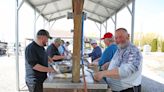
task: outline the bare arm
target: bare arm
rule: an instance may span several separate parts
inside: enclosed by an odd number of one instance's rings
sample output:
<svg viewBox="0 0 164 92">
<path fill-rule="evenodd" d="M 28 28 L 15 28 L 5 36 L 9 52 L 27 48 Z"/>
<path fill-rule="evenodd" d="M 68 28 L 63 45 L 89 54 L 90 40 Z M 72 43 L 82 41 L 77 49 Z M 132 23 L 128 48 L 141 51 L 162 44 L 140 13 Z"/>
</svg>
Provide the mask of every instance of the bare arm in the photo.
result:
<svg viewBox="0 0 164 92">
<path fill-rule="evenodd" d="M 103 66 L 102 64 L 102 69 L 105 70 L 107 70 L 109 66 L 110 62 L 105 63 Z"/>
<path fill-rule="evenodd" d="M 48 63 L 52 63 L 53 61 L 53 59 L 52 58 L 48 56 Z"/>
<path fill-rule="evenodd" d="M 115 68 L 111 70 L 105 70 L 103 74 L 104 74 L 104 77 L 109 77 L 115 79 L 119 79 L 120 78 L 119 73 L 119 72 L 118 68 Z"/>
<path fill-rule="evenodd" d="M 111 70 L 107 70 L 99 72 L 94 75 L 94 79 L 99 81 L 100 80 L 104 77 L 108 77 L 109 79 L 109 77 L 115 79 L 119 79 L 120 77 L 119 76 L 119 72 L 118 68 L 115 68 Z"/>
<path fill-rule="evenodd" d="M 98 61 L 99 63 L 100 58 L 98 58 L 95 60 L 91 63 L 90 62 L 90 66 L 96 65 L 97 67 L 98 65 Z"/>
<path fill-rule="evenodd" d="M 57 60 L 64 59 L 66 57 L 58 55 L 54 55 L 52 58 L 53 60 Z"/>
<path fill-rule="evenodd" d="M 100 58 L 97 58 L 97 59 L 92 62 L 99 62 Z"/>
<path fill-rule="evenodd" d="M 55 70 L 49 67 L 46 67 L 39 64 L 37 64 L 32 68 L 35 70 L 42 72 L 55 72 Z"/>
</svg>

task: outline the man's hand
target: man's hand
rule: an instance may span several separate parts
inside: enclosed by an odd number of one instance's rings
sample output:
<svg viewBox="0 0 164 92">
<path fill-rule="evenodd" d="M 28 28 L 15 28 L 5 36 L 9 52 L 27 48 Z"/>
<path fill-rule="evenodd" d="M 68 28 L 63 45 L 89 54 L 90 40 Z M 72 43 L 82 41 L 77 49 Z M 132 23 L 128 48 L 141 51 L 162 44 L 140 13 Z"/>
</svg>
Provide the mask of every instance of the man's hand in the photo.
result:
<svg viewBox="0 0 164 92">
<path fill-rule="evenodd" d="M 98 63 L 100 59 L 101 58 L 98 58 L 96 59 L 92 62 L 97 62 Z"/>
<path fill-rule="evenodd" d="M 98 67 L 98 63 L 94 62 L 93 62 L 89 64 L 88 67 Z"/>
<path fill-rule="evenodd" d="M 111 70 L 106 70 L 99 72 L 95 73 L 94 78 L 94 79 L 98 81 L 102 79 L 104 77 L 116 79 L 117 79 L 121 78 L 119 76 L 118 68 L 115 68 Z"/>
<path fill-rule="evenodd" d="M 51 58 L 54 60 L 58 60 L 63 59 L 66 57 L 64 56 L 59 55 L 55 55 Z"/>
<path fill-rule="evenodd" d="M 53 73 L 51 72 L 56 72 L 53 68 L 49 67 L 48 68 L 48 72 Z"/>
<path fill-rule="evenodd" d="M 89 55 L 85 53 L 84 54 L 83 58 L 84 57 L 85 58 L 89 58 Z"/>
<path fill-rule="evenodd" d="M 110 62 L 106 62 L 108 63 L 105 63 L 102 67 L 103 70 L 107 70 L 109 66 Z"/>
<path fill-rule="evenodd" d="M 103 71 L 95 73 L 94 78 L 94 79 L 98 81 L 102 80 L 104 76 L 104 72 Z"/>
<path fill-rule="evenodd" d="M 94 61 L 88 65 L 92 66 L 98 66 L 98 62 Z"/>
<path fill-rule="evenodd" d="M 48 62 L 51 63 L 53 62 L 53 59 L 50 57 L 48 57 Z"/>
</svg>

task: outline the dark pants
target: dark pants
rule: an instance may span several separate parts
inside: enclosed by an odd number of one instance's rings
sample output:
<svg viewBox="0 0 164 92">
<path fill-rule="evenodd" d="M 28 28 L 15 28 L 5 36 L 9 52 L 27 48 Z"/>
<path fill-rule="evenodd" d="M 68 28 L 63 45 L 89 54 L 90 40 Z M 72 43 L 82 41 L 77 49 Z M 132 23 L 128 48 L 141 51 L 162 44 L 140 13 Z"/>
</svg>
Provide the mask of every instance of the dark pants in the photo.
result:
<svg viewBox="0 0 164 92">
<path fill-rule="evenodd" d="M 141 92 L 141 85 L 137 86 L 135 86 L 131 88 L 125 89 L 127 90 L 117 91 L 111 91 L 114 92 Z"/>
<path fill-rule="evenodd" d="M 43 84 L 42 83 L 38 83 L 32 84 L 34 83 L 27 83 L 26 81 L 26 84 L 29 90 L 29 92 L 43 92 Z"/>
</svg>

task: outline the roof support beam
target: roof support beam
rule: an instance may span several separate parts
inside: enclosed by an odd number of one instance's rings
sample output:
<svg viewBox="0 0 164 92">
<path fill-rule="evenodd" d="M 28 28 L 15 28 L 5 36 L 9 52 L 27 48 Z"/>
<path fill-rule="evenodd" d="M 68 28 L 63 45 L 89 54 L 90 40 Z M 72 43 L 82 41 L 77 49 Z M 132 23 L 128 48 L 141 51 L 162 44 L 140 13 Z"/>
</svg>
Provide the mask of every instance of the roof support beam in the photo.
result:
<svg viewBox="0 0 164 92">
<path fill-rule="evenodd" d="M 48 21 L 50 21 L 50 20 L 55 13 L 52 14 L 48 17 Z"/>
<path fill-rule="evenodd" d="M 132 3 L 130 2 L 134 0 L 123 1 L 121 0 L 116 0 L 119 1 L 121 3 L 123 3 L 123 5 L 119 8 L 114 11 L 110 14 L 112 16 L 107 17 L 107 19 L 111 18 L 114 14 L 119 12 L 120 11 L 125 7 L 126 7 L 125 3 L 128 4 Z M 103 20 L 103 22 L 104 22 L 104 21 Z"/>
<path fill-rule="evenodd" d="M 55 18 L 48 20 L 51 21 L 59 19 L 66 17 L 66 15 L 62 15 L 64 16 L 55 17 Z"/>
<path fill-rule="evenodd" d="M 43 19 L 43 27 L 45 30 L 45 26 L 46 22 L 44 18 Z"/>
<path fill-rule="evenodd" d="M 100 16 L 97 15 L 100 21 L 104 21 L 103 20 Z M 102 24 L 103 22 L 100 23 Z M 104 19 L 106 19 L 105 17 Z"/>
<path fill-rule="evenodd" d="M 110 13 L 108 9 L 104 7 L 106 11 L 108 14 L 109 16 L 110 14 Z"/>
<path fill-rule="evenodd" d="M 22 0 L 21 4 L 17 7 L 18 11 L 19 11 L 23 4 L 24 4 L 25 0 Z"/>
<path fill-rule="evenodd" d="M 51 30 L 54 25 L 56 21 L 56 19 L 49 28 L 50 32 Z"/>
<path fill-rule="evenodd" d="M 96 11 L 99 6 L 97 2 L 92 11 L 93 13 L 96 12 Z M 99 1 L 99 3 L 103 1 L 104 0 L 100 0 L 102 1 Z M 92 13 L 91 18 L 93 15 Z"/>
<path fill-rule="evenodd" d="M 100 40 L 99 41 L 101 47 L 101 41 L 102 29 L 102 24 L 100 24 L 100 27 L 95 21 L 95 24 L 100 33 Z"/>
<path fill-rule="evenodd" d="M 115 13 L 115 18 L 114 20 L 112 16 L 111 19 L 113 23 L 115 26 L 115 31 L 117 27 L 117 13 Z"/>
<path fill-rule="evenodd" d="M 95 22 L 101 23 L 101 22 L 97 20 L 90 17 L 86 17 L 89 19 Z"/>
<path fill-rule="evenodd" d="M 84 11 L 94 14 L 101 17 L 106 18 L 108 16 L 104 16 L 99 14 L 86 9 L 84 9 Z"/>
<path fill-rule="evenodd" d="M 80 49 L 81 51 L 81 46 L 82 42 L 81 44 L 82 27 L 82 18 L 83 10 L 84 0 L 72 0 L 73 15 L 74 17 L 73 16 L 74 24 L 74 33 L 73 40 L 74 38 L 73 43 L 73 48 L 74 46 L 73 51 L 73 67 L 72 76 L 73 82 L 78 83 L 76 82 L 80 82 L 80 67 L 81 55 L 80 51 L 81 53 Z"/>
<path fill-rule="evenodd" d="M 40 13 L 40 10 L 37 9 L 35 5 L 34 6 L 32 2 L 29 1 L 31 0 L 25 0 L 27 4 L 28 4 L 39 13 Z M 41 16 L 47 20 L 48 20 L 42 13 Z"/>
<path fill-rule="evenodd" d="M 35 40 L 36 32 L 36 25 L 37 21 L 46 7 L 48 5 L 46 4 L 42 9 L 37 17 L 36 16 L 36 9 L 34 9 L 34 38 Z"/>
<path fill-rule="evenodd" d="M 34 5 L 37 7 L 48 4 L 59 1 L 61 0 L 52 0 L 48 2 L 44 2 L 39 4 Z"/>
<path fill-rule="evenodd" d="M 113 23 L 114 25 L 115 23 L 115 21 L 112 16 L 111 19 Z"/>
<path fill-rule="evenodd" d="M 96 22 L 94 22 L 98 30 L 100 31 L 100 28 Z"/>
<path fill-rule="evenodd" d="M 107 32 L 107 20 L 103 23 L 102 24 L 105 29 L 106 34 Z M 105 23 L 105 24 L 104 25 L 104 23 Z"/>
<path fill-rule="evenodd" d="M 48 23 L 48 26 L 50 22 L 48 20 L 45 24 L 46 27 Z"/>
<path fill-rule="evenodd" d="M 106 25 L 105 30 L 106 28 L 106 34 L 108 31 L 108 21 L 106 19 Z"/>
<path fill-rule="evenodd" d="M 102 24 L 100 24 L 100 46 L 103 46 L 101 45 L 101 41 L 102 29 Z"/>
<path fill-rule="evenodd" d="M 115 0 L 117 1 L 124 4 L 127 2 L 123 0 Z"/>
<path fill-rule="evenodd" d="M 46 16 L 52 14 L 58 13 L 59 11 L 62 12 L 68 10 L 72 9 L 71 8 L 70 6 L 70 8 L 66 8 L 61 10 L 50 12 L 52 13 L 45 13 L 44 15 Z"/>
<path fill-rule="evenodd" d="M 127 3 L 124 3 L 126 6 L 132 17 L 132 14 L 133 16 L 132 12 Z"/>
<path fill-rule="evenodd" d="M 46 8 L 47 4 L 45 5 L 44 6 L 41 10 L 35 21 L 37 21 L 44 10 Z"/>
<path fill-rule="evenodd" d="M 120 0 L 116 0 L 122 3 L 126 6 L 128 10 L 131 15 L 131 41 L 133 44 L 134 40 L 134 28 L 135 14 L 135 0 L 132 0 L 132 10 L 130 9 L 128 5 L 130 3 L 128 2 L 124 2 Z"/>
<path fill-rule="evenodd" d="M 53 3 L 54 7 L 56 8 L 59 15 L 60 16 L 61 15 L 58 5 L 55 3 Z"/>
<path fill-rule="evenodd" d="M 104 5 L 95 1 L 96 0 L 87 0 L 93 3 L 97 4 L 105 8 L 111 9 L 112 10 L 116 10 L 117 8 Z"/>
</svg>

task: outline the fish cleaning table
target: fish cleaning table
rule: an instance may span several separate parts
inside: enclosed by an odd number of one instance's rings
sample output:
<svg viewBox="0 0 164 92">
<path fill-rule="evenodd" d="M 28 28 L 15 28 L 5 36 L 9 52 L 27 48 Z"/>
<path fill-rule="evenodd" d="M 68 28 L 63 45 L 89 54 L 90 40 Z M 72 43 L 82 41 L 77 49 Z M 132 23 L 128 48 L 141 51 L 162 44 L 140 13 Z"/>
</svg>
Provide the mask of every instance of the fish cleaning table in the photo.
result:
<svg viewBox="0 0 164 92">
<path fill-rule="evenodd" d="M 47 78 L 43 84 L 43 86 L 44 92 L 84 92 L 83 89 L 84 89 L 84 85 L 82 76 L 80 73 L 81 77 L 80 75 L 80 81 L 82 82 L 77 83 L 73 83 L 72 80 L 72 74 L 66 73 L 68 74 L 51 74 L 52 77 L 52 75 L 54 76 L 50 79 L 51 78 Z M 108 87 L 107 83 L 103 80 L 99 82 L 94 81 L 92 72 L 88 70 L 91 70 L 86 67 L 84 68 L 85 74 L 85 80 L 86 78 L 88 92 L 107 92 L 105 91 L 109 88 Z M 80 72 L 82 72 L 81 70 Z M 64 76 L 66 77 L 63 77 Z"/>
</svg>

